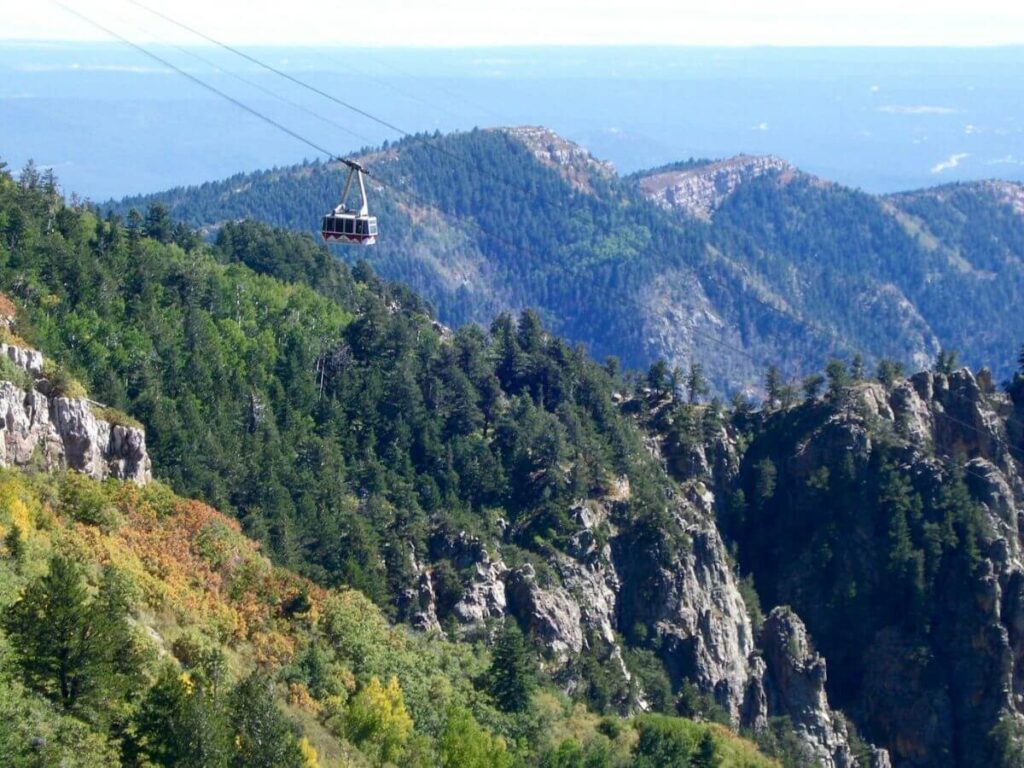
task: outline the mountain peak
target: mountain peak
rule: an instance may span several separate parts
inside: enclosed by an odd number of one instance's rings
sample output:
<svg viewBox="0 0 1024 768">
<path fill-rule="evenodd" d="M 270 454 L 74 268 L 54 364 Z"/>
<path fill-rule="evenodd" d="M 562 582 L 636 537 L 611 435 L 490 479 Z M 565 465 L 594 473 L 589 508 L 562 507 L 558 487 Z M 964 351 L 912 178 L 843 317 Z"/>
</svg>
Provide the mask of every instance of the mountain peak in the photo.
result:
<svg viewBox="0 0 1024 768">
<path fill-rule="evenodd" d="M 578 191 L 593 192 L 591 182 L 595 176 L 606 179 L 613 178 L 617 174 L 611 162 L 599 160 L 583 147 L 542 126 L 518 126 L 498 129 L 526 146 L 540 163 L 556 170 Z"/>
<path fill-rule="evenodd" d="M 783 159 L 773 155 L 753 155 L 741 154 L 730 158 L 678 168 L 660 169 L 639 176 L 640 189 L 649 198 L 667 210 L 682 210 L 695 217 L 707 220 L 741 184 L 768 173 L 778 172 L 784 181 L 792 179 L 798 171 Z"/>
</svg>

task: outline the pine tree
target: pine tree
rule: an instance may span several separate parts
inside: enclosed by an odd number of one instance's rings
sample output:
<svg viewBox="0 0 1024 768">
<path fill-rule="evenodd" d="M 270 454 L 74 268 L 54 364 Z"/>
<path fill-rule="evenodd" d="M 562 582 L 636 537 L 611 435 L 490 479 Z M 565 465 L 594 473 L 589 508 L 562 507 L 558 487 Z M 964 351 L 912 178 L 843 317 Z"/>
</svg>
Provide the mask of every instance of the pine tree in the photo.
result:
<svg viewBox="0 0 1024 768">
<path fill-rule="evenodd" d="M 17 568 L 19 568 L 24 558 L 24 543 L 22 539 L 22 532 L 17 523 L 13 523 L 4 538 L 4 545 L 8 555 L 14 562 Z"/>
<path fill-rule="evenodd" d="M 853 358 L 851 365 L 851 374 L 852 380 L 856 382 L 863 381 L 865 377 L 865 367 L 863 357 L 858 353 Z"/>
<path fill-rule="evenodd" d="M 487 675 L 489 682 L 489 690 L 500 709 L 509 712 L 522 712 L 528 708 L 531 696 L 536 684 L 536 672 L 535 663 L 527 647 L 523 633 L 513 620 L 506 620 L 496 641 L 492 654 L 492 661 Z"/>
<path fill-rule="evenodd" d="M 157 765 L 178 768 L 228 768 L 232 750 L 230 733 L 222 699 L 185 672 L 181 672 L 172 664 L 167 664 L 144 700 L 136 722 L 143 752 Z"/>
<path fill-rule="evenodd" d="M 902 363 L 888 359 L 882 359 L 878 365 L 876 377 L 881 383 L 887 387 L 891 387 L 896 381 L 903 377 L 904 373 L 904 369 Z"/>
<path fill-rule="evenodd" d="M 238 768 L 302 768 L 303 759 L 294 734 L 275 703 L 272 679 L 265 673 L 256 671 L 240 681 L 230 696 L 230 721 L 234 735 L 235 751 L 231 763 Z"/>
<path fill-rule="evenodd" d="M 659 359 L 650 365 L 647 376 L 647 384 L 656 394 L 663 394 L 668 390 L 669 382 L 669 368 L 667 362 L 661 359 Z"/>
<path fill-rule="evenodd" d="M 934 367 L 935 372 L 942 374 L 949 375 L 953 373 L 957 366 L 958 362 L 958 352 L 954 350 L 941 349 L 937 355 Z"/>
<path fill-rule="evenodd" d="M 48 573 L 31 584 L 20 599 L 9 608 L 4 617 L 5 628 L 17 653 L 27 685 L 58 702 L 67 711 L 87 711 L 93 716 L 112 692 L 120 690 L 125 681 L 119 658 L 130 646 L 122 596 L 114 593 L 115 587 L 106 581 L 96 599 L 92 600 L 78 565 L 70 558 L 58 555 L 51 559 Z"/>
<path fill-rule="evenodd" d="M 688 401 L 692 404 L 696 403 L 699 398 L 706 396 L 710 392 L 710 388 L 704 375 L 702 366 L 698 362 L 693 362 L 690 366 L 689 373 L 687 379 L 687 387 Z"/>
<path fill-rule="evenodd" d="M 691 768 L 717 768 L 721 763 L 721 759 L 718 753 L 718 749 L 710 730 L 705 730 L 698 742 L 695 754 L 691 757 L 690 762 Z"/>
<path fill-rule="evenodd" d="M 803 379 L 802 384 L 802 388 L 806 400 L 815 400 L 820 393 L 821 389 L 825 382 L 825 378 L 820 374 L 811 374 Z"/>
<path fill-rule="evenodd" d="M 779 368 L 773 364 L 768 367 L 765 376 L 765 380 L 766 402 L 769 407 L 775 407 L 778 403 L 780 399 L 782 384 L 782 377 Z"/>
<path fill-rule="evenodd" d="M 845 364 L 839 360 L 833 359 L 826 365 L 826 375 L 828 382 L 828 389 L 829 399 L 834 402 L 839 400 L 845 393 L 851 384 L 850 375 Z"/>
</svg>

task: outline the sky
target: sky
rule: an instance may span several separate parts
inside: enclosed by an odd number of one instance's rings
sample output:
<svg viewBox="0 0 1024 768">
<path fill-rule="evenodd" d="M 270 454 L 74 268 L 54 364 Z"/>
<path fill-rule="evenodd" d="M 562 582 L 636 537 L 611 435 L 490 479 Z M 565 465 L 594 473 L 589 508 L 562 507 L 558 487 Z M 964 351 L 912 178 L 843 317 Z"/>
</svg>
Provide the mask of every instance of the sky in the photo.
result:
<svg viewBox="0 0 1024 768">
<path fill-rule="evenodd" d="M 237 44 L 321 45 L 343 43 L 360 46 L 445 47 L 529 45 L 886 46 L 986 46 L 1024 43 L 1024 3 L 1011 0 L 730 0 L 562 0 L 368 0 L 338 3 L 321 0 L 144 0 L 150 6 L 218 38 Z M 0 40 L 99 41 L 109 38 L 48 0 L 0 0 Z M 202 42 L 124 0 L 65 0 L 82 13 L 137 40 L 188 43 Z"/>
</svg>

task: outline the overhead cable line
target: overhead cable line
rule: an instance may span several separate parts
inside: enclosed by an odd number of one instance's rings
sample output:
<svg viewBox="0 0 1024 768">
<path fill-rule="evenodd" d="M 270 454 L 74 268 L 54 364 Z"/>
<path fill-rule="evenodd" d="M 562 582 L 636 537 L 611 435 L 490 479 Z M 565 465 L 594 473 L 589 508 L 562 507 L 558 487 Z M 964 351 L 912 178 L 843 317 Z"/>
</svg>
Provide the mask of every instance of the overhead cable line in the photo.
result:
<svg viewBox="0 0 1024 768">
<path fill-rule="evenodd" d="M 499 183 L 509 187 L 519 186 L 521 191 L 530 192 L 528 187 L 513 184 L 513 182 L 481 167 L 469 159 L 421 136 L 413 133 L 384 118 L 378 116 L 310 83 L 264 61 L 234 46 L 216 38 L 163 12 L 152 8 L 139 0 L 126 0 L 126 2 L 242 58 L 285 79 L 298 86 L 329 100 L 410 140 L 421 144 L 429 150 L 455 161 L 471 167 L 478 175 L 490 177 Z M 565 211 L 564 206 L 556 203 L 555 206 Z"/>
<path fill-rule="evenodd" d="M 353 131 L 347 126 L 273 90 L 220 65 L 189 48 L 165 41 L 160 41 L 157 35 L 150 29 L 132 24 L 138 31 L 154 36 L 158 44 L 172 48 L 206 65 L 214 70 L 234 79 L 270 97 L 302 112 L 322 122 L 348 134 L 368 144 L 373 144 L 375 140 L 363 134 Z"/>
<path fill-rule="evenodd" d="M 174 71 L 203 88 L 223 98 L 243 110 L 330 158 L 337 157 L 334 153 L 301 135 L 272 118 L 262 113 L 223 91 L 209 84 L 180 67 L 103 25 L 59 0 L 51 0 L 59 7 L 114 38 L 138 51 L 149 58 Z"/>
</svg>

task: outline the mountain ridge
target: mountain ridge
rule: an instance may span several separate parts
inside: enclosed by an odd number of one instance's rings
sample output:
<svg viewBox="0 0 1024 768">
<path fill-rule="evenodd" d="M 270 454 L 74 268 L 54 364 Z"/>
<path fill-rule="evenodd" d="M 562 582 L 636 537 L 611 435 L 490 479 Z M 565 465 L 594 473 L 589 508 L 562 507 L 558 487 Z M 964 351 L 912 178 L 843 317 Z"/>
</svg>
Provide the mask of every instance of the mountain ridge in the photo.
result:
<svg viewBox="0 0 1024 768">
<path fill-rule="evenodd" d="M 697 179 L 703 167 L 727 172 L 722 193 L 714 193 L 714 172 L 700 183 L 709 193 L 686 204 L 716 208 L 710 220 L 666 205 L 642 192 L 644 173 L 621 178 L 587 152 L 541 127 L 416 136 L 360 155 L 388 184 L 383 188 L 370 181 L 374 205 L 386 233 L 371 252 L 338 251 L 341 258 L 367 258 L 386 278 L 408 283 L 435 305 L 441 320 L 455 327 L 469 321 L 487 326 L 498 312 L 535 307 L 556 332 L 586 345 L 597 358 L 615 354 L 627 367 L 645 367 L 658 357 L 684 369 L 698 362 L 720 393 L 759 392 L 764 369 L 773 364 L 794 380 L 824 366 L 829 357 L 862 357 L 871 365 L 886 357 L 916 368 L 929 363 L 942 348 L 962 348 L 973 365 L 1007 358 L 1024 331 L 1017 318 L 995 317 L 1024 295 L 1024 219 L 1013 212 L 1016 184 L 964 185 L 938 199 L 913 193 L 878 197 L 816 179 L 774 159 L 750 174 L 728 161 L 691 161 L 669 176 Z M 249 216 L 307 232 L 336 195 L 340 174 L 330 165 L 310 164 L 117 203 L 118 212 L 160 201 L 193 226 L 214 227 L 225 221 Z"/>
</svg>

